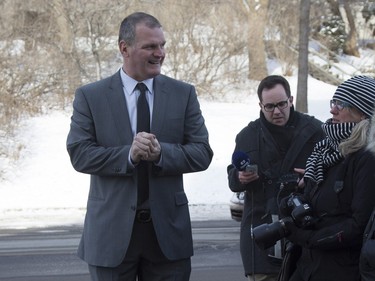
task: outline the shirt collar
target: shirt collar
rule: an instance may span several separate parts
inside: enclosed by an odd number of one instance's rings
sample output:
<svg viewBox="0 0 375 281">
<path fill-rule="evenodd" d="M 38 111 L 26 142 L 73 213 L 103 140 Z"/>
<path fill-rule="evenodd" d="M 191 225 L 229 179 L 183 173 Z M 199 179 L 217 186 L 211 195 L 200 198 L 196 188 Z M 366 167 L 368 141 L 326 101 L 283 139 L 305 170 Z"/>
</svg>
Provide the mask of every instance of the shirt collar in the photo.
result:
<svg viewBox="0 0 375 281">
<path fill-rule="evenodd" d="M 123 86 L 125 88 L 126 92 L 130 94 L 130 95 L 133 93 L 136 86 L 139 82 L 139 81 L 137 81 L 132 78 L 124 72 L 122 68 L 121 69 L 120 73 Z M 149 93 L 153 94 L 153 78 L 149 78 L 151 79 L 148 79 L 141 81 L 140 82 L 142 82 L 146 85 L 149 92 Z"/>
</svg>

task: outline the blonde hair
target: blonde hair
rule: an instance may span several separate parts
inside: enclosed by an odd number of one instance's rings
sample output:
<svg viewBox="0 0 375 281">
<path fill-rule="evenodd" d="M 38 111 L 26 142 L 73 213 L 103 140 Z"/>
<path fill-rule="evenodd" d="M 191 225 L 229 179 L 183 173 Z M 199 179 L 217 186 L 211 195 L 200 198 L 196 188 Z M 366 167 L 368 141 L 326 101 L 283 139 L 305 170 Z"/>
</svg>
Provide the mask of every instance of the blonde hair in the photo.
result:
<svg viewBox="0 0 375 281">
<path fill-rule="evenodd" d="M 370 120 L 366 118 L 355 125 L 349 138 L 340 143 L 339 147 L 340 151 L 344 157 L 345 157 L 351 153 L 353 153 L 357 151 L 366 146 L 369 148 L 369 146 L 375 146 L 375 144 L 372 143 L 368 141 L 369 137 L 370 124 Z M 372 130 L 374 135 L 375 128 L 370 129 Z"/>
<path fill-rule="evenodd" d="M 372 117 L 371 122 L 371 124 L 368 135 L 368 140 L 367 149 L 371 151 L 371 152 L 375 154 L 375 113 Z"/>
</svg>

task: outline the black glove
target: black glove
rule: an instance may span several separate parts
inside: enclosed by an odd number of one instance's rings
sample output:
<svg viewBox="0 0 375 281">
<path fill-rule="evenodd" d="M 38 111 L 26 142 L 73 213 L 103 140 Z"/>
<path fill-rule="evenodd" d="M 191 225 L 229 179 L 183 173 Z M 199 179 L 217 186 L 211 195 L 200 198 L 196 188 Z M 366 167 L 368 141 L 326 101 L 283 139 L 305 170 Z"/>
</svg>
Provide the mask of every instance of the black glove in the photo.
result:
<svg viewBox="0 0 375 281">
<path fill-rule="evenodd" d="M 313 230 L 305 229 L 303 229 L 297 226 L 292 220 L 285 222 L 285 227 L 287 230 L 287 234 L 286 238 L 290 241 L 305 248 L 310 248 L 314 245 L 311 244 L 311 235 L 313 234 Z"/>
<path fill-rule="evenodd" d="M 284 220 L 284 224 L 287 231 L 287 235 L 286 237 L 292 242 L 298 244 L 297 242 L 298 240 L 298 234 L 300 230 L 295 224 L 292 219 Z"/>
</svg>

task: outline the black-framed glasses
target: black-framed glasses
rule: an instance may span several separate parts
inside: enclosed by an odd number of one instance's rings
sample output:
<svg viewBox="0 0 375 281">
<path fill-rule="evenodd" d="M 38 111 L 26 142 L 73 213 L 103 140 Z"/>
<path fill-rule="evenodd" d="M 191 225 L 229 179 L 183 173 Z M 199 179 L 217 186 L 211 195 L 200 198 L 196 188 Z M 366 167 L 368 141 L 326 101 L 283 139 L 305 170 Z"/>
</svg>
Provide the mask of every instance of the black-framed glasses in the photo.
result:
<svg viewBox="0 0 375 281">
<path fill-rule="evenodd" d="M 266 112 L 270 112 L 274 111 L 274 110 L 277 106 L 279 110 L 284 109 L 288 106 L 289 97 L 287 100 L 276 103 L 269 103 L 265 104 L 261 103 L 263 107 Z"/>
<path fill-rule="evenodd" d="M 330 100 L 330 107 L 331 109 L 335 108 L 340 111 L 341 111 L 345 108 L 347 108 L 351 107 L 351 103 L 350 105 L 349 103 L 337 100 Z"/>
</svg>

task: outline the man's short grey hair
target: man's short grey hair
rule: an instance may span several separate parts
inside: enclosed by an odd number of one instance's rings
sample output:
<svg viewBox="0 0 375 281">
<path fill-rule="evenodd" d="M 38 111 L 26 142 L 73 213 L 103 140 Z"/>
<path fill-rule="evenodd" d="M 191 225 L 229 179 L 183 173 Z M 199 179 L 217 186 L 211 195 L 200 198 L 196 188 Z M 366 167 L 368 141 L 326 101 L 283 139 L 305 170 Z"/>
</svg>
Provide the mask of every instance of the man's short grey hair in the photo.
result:
<svg viewBox="0 0 375 281">
<path fill-rule="evenodd" d="M 149 14 L 142 12 L 138 12 L 131 14 L 125 18 L 122 22 L 120 26 L 118 43 L 120 43 L 120 41 L 125 41 L 128 45 L 132 46 L 135 42 L 136 30 L 136 26 L 141 23 L 146 25 L 147 27 L 152 28 L 161 28 L 162 26 L 158 20 L 153 16 Z"/>
</svg>

